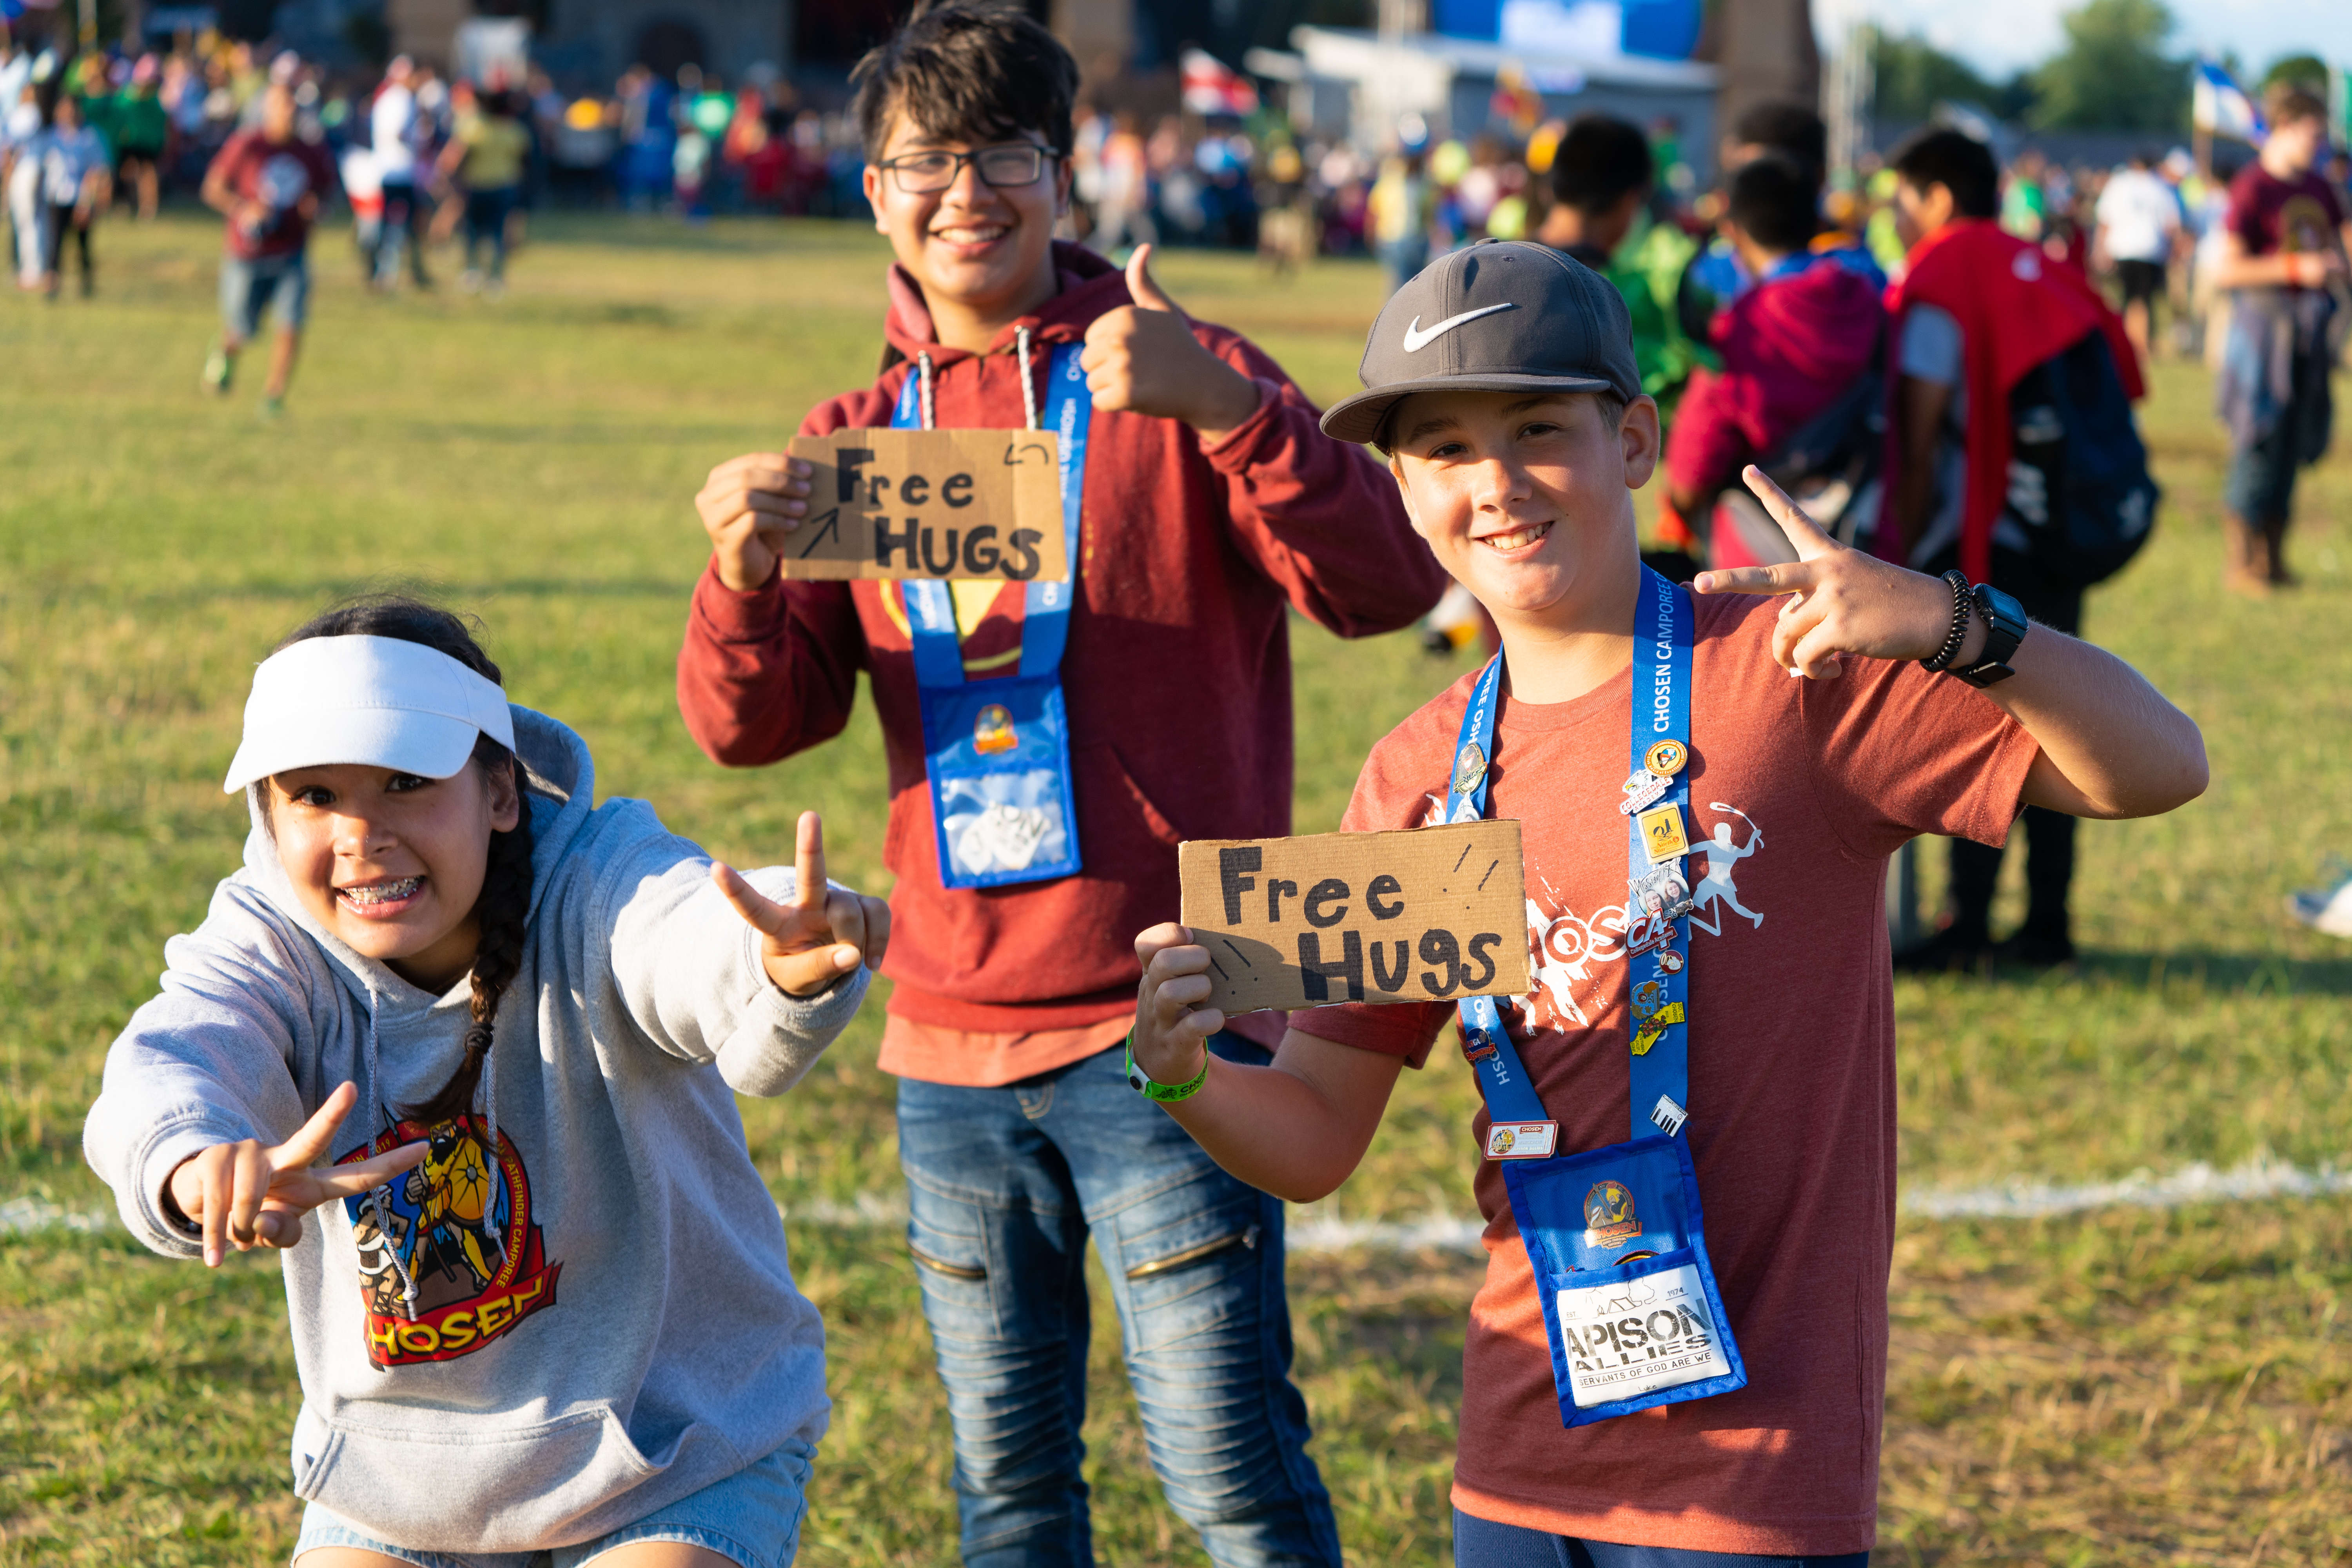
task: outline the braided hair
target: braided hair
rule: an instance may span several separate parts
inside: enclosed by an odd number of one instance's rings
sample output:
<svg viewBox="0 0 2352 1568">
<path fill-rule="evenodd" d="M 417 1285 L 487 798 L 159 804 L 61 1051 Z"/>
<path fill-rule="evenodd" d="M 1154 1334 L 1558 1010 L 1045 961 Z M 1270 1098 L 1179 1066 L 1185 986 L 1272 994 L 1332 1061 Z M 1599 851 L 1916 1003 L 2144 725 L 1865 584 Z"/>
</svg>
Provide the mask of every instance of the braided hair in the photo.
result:
<svg viewBox="0 0 2352 1568">
<path fill-rule="evenodd" d="M 421 1104 L 402 1108 L 403 1115 L 428 1124 L 455 1119 L 470 1110 L 493 1041 L 497 1011 L 504 991 L 520 970 L 533 879 L 531 820 L 526 797 L 514 829 L 491 832 L 484 884 L 474 909 L 480 936 L 470 973 L 471 994 L 464 1059 L 438 1092 Z M 503 684 L 501 672 L 479 645 L 466 617 L 405 595 L 378 594 L 350 600 L 311 618 L 279 643 L 278 649 L 317 637 L 370 636 L 417 643 L 454 658 L 495 684 Z M 514 753 L 488 734 L 478 735 L 470 760 L 487 775 L 510 771 L 520 795 L 524 783 Z M 268 820 L 269 795 L 266 779 L 252 785 L 265 822 Z"/>
</svg>

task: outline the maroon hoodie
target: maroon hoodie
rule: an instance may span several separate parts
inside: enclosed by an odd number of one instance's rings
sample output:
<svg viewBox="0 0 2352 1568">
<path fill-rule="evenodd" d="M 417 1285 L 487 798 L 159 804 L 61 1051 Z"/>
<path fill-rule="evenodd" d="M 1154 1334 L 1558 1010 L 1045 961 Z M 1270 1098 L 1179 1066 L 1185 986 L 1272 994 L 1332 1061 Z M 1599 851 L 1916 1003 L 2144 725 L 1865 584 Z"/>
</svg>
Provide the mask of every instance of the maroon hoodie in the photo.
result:
<svg viewBox="0 0 2352 1568">
<path fill-rule="evenodd" d="M 1294 759 L 1286 608 L 1347 637 L 1404 626 L 1433 605 L 1445 580 L 1406 520 L 1392 479 L 1363 450 L 1321 435 L 1315 408 L 1273 361 L 1234 331 L 1195 322 L 1198 341 L 1260 386 L 1259 409 L 1213 448 L 1181 421 L 1097 409 L 1090 428 L 1078 592 L 1063 662 L 1082 872 L 1058 880 L 989 889 L 945 889 L 940 877 L 910 639 L 897 584 L 794 582 L 735 594 L 709 569 L 698 584 L 678 668 L 679 705 L 689 731 L 710 757 L 730 766 L 770 763 L 839 734 L 849 720 L 859 669 L 868 670 L 885 740 L 891 802 L 884 861 L 897 878 L 887 973 L 896 984 L 890 1013 L 911 1023 L 975 1032 L 1075 1030 L 1130 1013 L 1139 979 L 1133 936 L 1179 911 L 1176 845 L 1184 838 L 1276 837 L 1289 832 Z M 1012 326 L 981 356 L 938 344 L 919 287 L 894 265 L 887 339 L 906 363 L 809 414 L 803 434 L 885 426 L 917 353 L 933 356 L 937 423 L 943 427 L 1018 427 L 1024 417 Z M 1080 341 L 1097 316 L 1132 302 L 1120 271 L 1082 247 L 1055 245 L 1062 290 L 1032 318 L 1032 369 L 1041 388 L 1053 345 Z M 1012 671 L 1022 636 L 1023 590 L 1009 584 L 963 642 L 968 675 Z"/>
</svg>

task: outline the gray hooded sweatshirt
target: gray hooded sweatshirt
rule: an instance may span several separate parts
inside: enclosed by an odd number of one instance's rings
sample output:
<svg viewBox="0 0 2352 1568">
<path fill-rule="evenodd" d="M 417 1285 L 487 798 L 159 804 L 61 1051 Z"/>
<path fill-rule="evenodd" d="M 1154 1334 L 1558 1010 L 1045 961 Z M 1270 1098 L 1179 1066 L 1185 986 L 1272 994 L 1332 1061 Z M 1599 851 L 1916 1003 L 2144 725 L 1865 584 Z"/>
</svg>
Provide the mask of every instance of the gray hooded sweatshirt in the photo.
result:
<svg viewBox="0 0 2352 1568">
<path fill-rule="evenodd" d="M 319 1208 L 282 1262 L 303 1402 L 291 1445 L 296 1491 L 391 1544 L 459 1553 L 541 1549 L 593 1540 L 742 1469 L 795 1436 L 814 1446 L 827 1424 L 822 1321 L 792 1280 L 779 1212 L 750 1161 L 731 1089 L 770 1097 L 790 1089 L 857 1009 L 868 978 L 863 969 L 814 999 L 789 998 L 766 978 L 753 933 L 711 885 L 703 852 L 665 830 L 645 802 L 615 799 L 596 809 L 587 748 L 561 723 L 517 706 L 510 711 L 531 792 L 534 885 L 521 970 L 504 994 L 474 1116 L 435 1129 L 432 1159 L 367 1194 Z M 429 1100 L 461 1062 L 470 987 L 429 995 L 320 929 L 304 911 L 257 820 L 240 871 L 219 884 L 202 928 L 169 941 L 161 991 L 111 1047 L 84 1145 L 132 1233 L 160 1254 L 195 1258 L 200 1246 L 161 1206 L 168 1175 L 186 1157 L 222 1141 L 284 1142 L 346 1079 L 360 1094 L 331 1150 L 341 1163 L 425 1136 L 393 1108 Z M 772 868 L 750 879 L 772 899 L 791 896 L 792 871 Z"/>
</svg>

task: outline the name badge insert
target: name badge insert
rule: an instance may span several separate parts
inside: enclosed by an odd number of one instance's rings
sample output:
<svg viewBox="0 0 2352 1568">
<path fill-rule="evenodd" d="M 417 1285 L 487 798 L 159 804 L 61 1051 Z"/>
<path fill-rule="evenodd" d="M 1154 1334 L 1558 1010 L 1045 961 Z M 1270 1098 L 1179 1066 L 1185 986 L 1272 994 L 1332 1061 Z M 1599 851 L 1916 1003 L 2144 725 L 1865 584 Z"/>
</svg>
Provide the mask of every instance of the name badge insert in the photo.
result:
<svg viewBox="0 0 2352 1568">
<path fill-rule="evenodd" d="M 1056 344 L 1048 359 L 1045 432 L 918 430 L 929 423 L 928 357 L 908 375 L 893 415 L 893 432 L 975 438 L 999 454 L 1003 471 L 1025 476 L 1018 484 L 1050 483 L 1059 504 L 1060 574 L 1019 577 L 1000 566 L 994 576 L 1024 582 L 1022 647 L 1017 673 L 967 681 L 951 587 L 940 577 L 908 578 L 902 586 L 918 681 L 940 870 L 943 886 L 963 889 L 1051 880 L 1076 873 L 1083 863 L 1076 827 L 1066 707 L 1059 674 L 1073 605 L 1091 403 L 1078 363 L 1082 344 Z M 1051 472 L 1028 458 L 1043 451 L 1054 465 Z M 1024 333 L 1022 358 L 1024 384 L 1030 373 Z M 957 558 L 971 542 L 966 524 Z"/>
<path fill-rule="evenodd" d="M 1627 941 L 1633 1019 L 1629 1055 L 1630 1141 L 1567 1157 L 1553 1152 L 1557 1123 L 1547 1117 L 1491 996 L 1457 1004 L 1465 1050 L 1489 1110 L 1486 1157 L 1498 1160 L 1543 1309 L 1562 1422 L 1570 1426 L 1739 1389 L 1748 1382 L 1707 1258 L 1696 1173 L 1682 1131 L 1687 1119 L 1687 963 L 1682 922 L 1690 907 L 1684 865 L 1694 612 L 1686 594 L 1645 568 L 1637 616 L 1631 754 L 1634 773 L 1624 786 L 1629 879 Z M 1483 816 L 1503 661 L 1498 655 L 1483 674 L 1465 714 L 1451 784 L 1453 821 Z"/>
</svg>

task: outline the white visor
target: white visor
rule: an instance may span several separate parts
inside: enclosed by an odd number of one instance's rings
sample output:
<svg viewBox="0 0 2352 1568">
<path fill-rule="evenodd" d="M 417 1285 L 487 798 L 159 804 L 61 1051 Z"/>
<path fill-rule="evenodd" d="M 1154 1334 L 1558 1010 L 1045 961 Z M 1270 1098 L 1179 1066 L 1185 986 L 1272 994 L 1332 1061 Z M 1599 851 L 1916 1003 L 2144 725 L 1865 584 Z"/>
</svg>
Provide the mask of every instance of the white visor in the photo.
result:
<svg viewBox="0 0 2352 1568">
<path fill-rule="evenodd" d="M 479 735 L 487 734 L 511 751 L 515 742 L 504 689 L 445 653 L 405 640 L 365 635 L 305 638 L 276 653 L 258 667 L 245 713 L 243 739 L 223 787 L 230 795 L 260 779 L 298 768 L 338 764 L 376 765 L 434 779 L 451 777 L 465 766 Z"/>
</svg>

